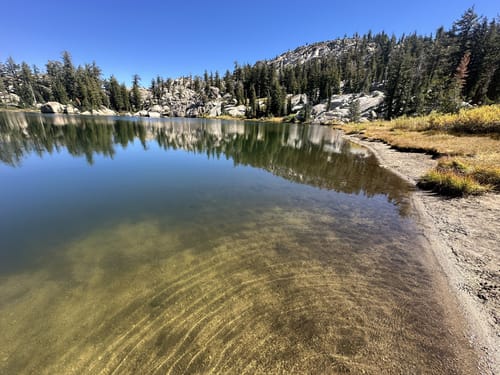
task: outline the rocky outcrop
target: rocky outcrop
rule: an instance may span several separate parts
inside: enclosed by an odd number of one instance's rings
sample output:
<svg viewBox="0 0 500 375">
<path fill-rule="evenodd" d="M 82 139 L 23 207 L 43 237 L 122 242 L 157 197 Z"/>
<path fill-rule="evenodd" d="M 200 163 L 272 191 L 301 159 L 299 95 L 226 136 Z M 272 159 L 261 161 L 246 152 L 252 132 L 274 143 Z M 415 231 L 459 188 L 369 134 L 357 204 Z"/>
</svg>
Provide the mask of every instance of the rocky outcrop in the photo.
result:
<svg viewBox="0 0 500 375">
<path fill-rule="evenodd" d="M 244 105 L 240 105 L 238 106 L 225 106 L 223 109 L 222 113 L 233 117 L 244 117 L 248 108 Z"/>
<path fill-rule="evenodd" d="M 44 104 L 43 104 L 41 108 L 40 109 L 42 113 L 47 113 L 51 114 L 64 113 L 65 107 L 65 106 L 60 103 L 56 102 L 48 102 Z"/>
<path fill-rule="evenodd" d="M 20 98 L 17 94 L 5 92 L 0 92 L 0 104 L 2 104 L 8 106 L 18 106 L 20 103 Z"/>
<path fill-rule="evenodd" d="M 53 114 L 75 114 L 90 115 L 94 115 L 109 116 L 116 115 L 116 112 L 102 105 L 98 110 L 86 111 L 80 113 L 79 109 L 70 104 L 64 105 L 58 102 L 48 102 L 40 106 L 40 110 L 42 113 Z"/>
<path fill-rule="evenodd" d="M 298 94 L 300 95 L 289 95 L 290 102 L 291 106 L 291 111 L 292 113 L 296 113 L 302 110 L 303 110 L 304 106 L 308 103 L 307 95 L 303 94 Z"/>
<path fill-rule="evenodd" d="M 101 106 L 99 110 L 92 110 L 92 115 L 105 116 L 112 116 L 116 115 L 116 112 L 104 106 Z"/>
<path fill-rule="evenodd" d="M 216 117 L 222 115 L 227 115 L 237 117 L 244 117 L 247 109 L 244 105 L 239 105 L 234 97 L 227 93 L 222 96 L 220 88 L 212 86 L 201 92 L 194 90 L 194 81 L 190 78 L 180 78 L 170 82 L 168 87 L 160 98 L 155 98 L 149 93 L 147 94 L 143 93 L 144 103 L 144 109 L 135 113 L 134 115 L 144 117 L 203 117 L 207 116 L 212 117 Z"/>
<path fill-rule="evenodd" d="M 229 93 L 221 97 L 219 88 L 214 87 L 210 88 L 208 96 L 196 92 L 188 87 L 179 85 L 172 90 L 168 92 L 159 100 L 153 101 L 150 96 L 146 101 L 144 109 L 133 114 L 134 116 L 155 118 L 166 117 L 216 117 L 222 115 L 226 115 L 238 118 L 244 118 L 247 112 L 247 107 L 241 104 L 237 106 L 237 102 Z M 380 91 L 374 91 L 368 94 L 354 94 L 334 95 L 329 99 L 310 107 L 311 122 L 317 124 L 331 124 L 347 122 L 351 119 L 350 107 L 353 101 L 358 101 L 361 122 L 376 119 L 386 96 Z M 291 115 L 301 120 L 307 105 L 311 105 L 306 94 L 288 95 L 287 100 L 291 105 Z M 79 110 L 71 105 L 63 105 L 57 102 L 48 102 L 41 106 L 41 112 L 46 113 L 55 113 L 78 114 Z M 85 111 L 81 115 L 94 115 L 113 116 L 117 113 L 103 106 L 99 110 Z M 265 107 L 265 101 L 258 99 L 259 106 Z"/>
<path fill-rule="evenodd" d="M 155 105 L 154 105 L 148 110 L 151 112 L 162 113 L 164 111 L 163 107 L 157 104 Z"/>
<path fill-rule="evenodd" d="M 314 59 L 329 57 L 339 57 L 351 51 L 355 50 L 360 41 L 359 38 L 352 37 L 354 38 L 345 38 L 315 43 L 299 47 L 292 51 L 288 51 L 280 55 L 273 59 L 266 62 L 268 64 L 277 67 L 282 67 L 300 65 Z M 373 42 L 369 42 L 366 46 L 368 53 L 373 53 L 376 49 L 376 44 Z"/>
<path fill-rule="evenodd" d="M 71 105 L 66 105 L 63 113 L 68 114 L 76 114 L 80 113 L 78 109 L 75 107 Z"/>
<path fill-rule="evenodd" d="M 352 102 L 357 101 L 359 106 L 360 121 L 362 122 L 376 119 L 386 96 L 380 91 L 374 91 L 368 94 L 355 94 L 335 95 L 331 97 L 330 102 L 326 101 L 314 106 L 311 111 L 312 122 L 318 124 L 330 124 L 347 122 L 351 120 L 350 105 L 351 107 Z"/>
</svg>

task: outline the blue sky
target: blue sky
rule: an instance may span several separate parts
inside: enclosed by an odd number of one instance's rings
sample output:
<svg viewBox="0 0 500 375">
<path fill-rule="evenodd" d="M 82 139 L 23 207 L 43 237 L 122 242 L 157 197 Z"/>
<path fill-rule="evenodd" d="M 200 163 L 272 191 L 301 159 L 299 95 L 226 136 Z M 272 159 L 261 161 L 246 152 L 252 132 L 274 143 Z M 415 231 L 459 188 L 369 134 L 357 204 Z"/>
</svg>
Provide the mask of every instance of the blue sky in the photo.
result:
<svg viewBox="0 0 500 375">
<path fill-rule="evenodd" d="M 2 30 L 0 34 L 0 61 L 4 62 L 10 55 L 18 62 L 23 61 L 43 67 L 47 61 L 59 59 L 63 50 L 70 52 L 76 65 L 94 61 L 102 68 L 105 78 L 112 74 L 129 85 L 132 74 L 137 73 L 143 78 L 143 85 L 148 85 L 153 76 L 176 77 L 182 75 L 202 75 L 205 69 L 223 73 L 226 69 L 232 70 L 234 62 L 249 63 L 272 57 L 301 45 L 369 31 L 378 32 L 382 30 L 399 35 L 416 31 L 420 34 L 431 34 L 441 25 L 447 28 L 473 4 L 477 13 L 492 19 L 500 13 L 498 0 L 440 0 L 336 1 L 254 0 L 249 2 L 235 1 L 202 1 L 184 0 L 176 1 L 84 0 L 80 1 L 54 0 L 15 0 L 3 5 Z"/>
</svg>

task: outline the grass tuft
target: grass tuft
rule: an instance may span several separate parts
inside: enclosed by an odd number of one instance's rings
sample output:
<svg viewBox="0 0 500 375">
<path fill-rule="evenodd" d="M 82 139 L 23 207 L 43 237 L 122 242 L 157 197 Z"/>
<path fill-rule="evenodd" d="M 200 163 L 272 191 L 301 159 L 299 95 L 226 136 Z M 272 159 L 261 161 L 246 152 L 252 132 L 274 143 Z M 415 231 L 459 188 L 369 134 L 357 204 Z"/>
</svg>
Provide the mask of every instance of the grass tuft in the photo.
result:
<svg viewBox="0 0 500 375">
<path fill-rule="evenodd" d="M 439 162 L 436 168 L 426 173 L 420 180 L 418 184 L 421 188 L 432 190 L 440 194 L 451 196 L 460 196 L 475 195 L 494 190 L 500 190 L 500 174 L 493 170 L 477 169 L 463 160 L 445 158 Z"/>
</svg>

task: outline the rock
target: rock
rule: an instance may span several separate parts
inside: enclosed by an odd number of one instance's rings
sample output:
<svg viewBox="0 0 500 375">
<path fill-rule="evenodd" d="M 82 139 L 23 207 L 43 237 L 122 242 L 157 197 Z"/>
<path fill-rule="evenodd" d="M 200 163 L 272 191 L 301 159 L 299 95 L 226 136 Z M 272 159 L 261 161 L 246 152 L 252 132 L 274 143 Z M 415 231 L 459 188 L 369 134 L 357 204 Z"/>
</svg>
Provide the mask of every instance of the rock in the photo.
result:
<svg viewBox="0 0 500 375">
<path fill-rule="evenodd" d="M 318 104 L 314 106 L 313 106 L 311 111 L 311 115 L 314 117 L 315 117 L 326 111 L 326 104 Z"/>
<path fill-rule="evenodd" d="M 162 105 L 161 107 L 160 105 L 156 104 L 149 108 L 149 112 L 155 112 L 162 113 L 163 111 Z"/>
<path fill-rule="evenodd" d="M 244 105 L 240 105 L 238 106 L 230 106 L 224 107 L 224 113 L 225 113 L 230 116 L 235 117 L 244 117 L 246 113 L 246 106 Z"/>
<path fill-rule="evenodd" d="M 219 105 L 215 106 L 208 111 L 208 115 L 211 117 L 216 117 L 221 115 L 222 113 L 221 105 L 219 102 Z"/>
<path fill-rule="evenodd" d="M 208 115 L 208 116 L 212 117 L 216 117 L 221 115 L 222 113 L 222 102 L 221 98 L 218 98 L 218 99 L 206 102 L 203 106 L 203 103 L 200 103 L 200 114 Z"/>
<path fill-rule="evenodd" d="M 153 118 L 160 118 L 161 116 L 162 115 L 158 112 L 153 111 L 149 111 L 148 113 L 148 117 Z"/>
<path fill-rule="evenodd" d="M 360 111 L 362 114 L 368 112 L 369 112 L 374 109 L 377 108 L 383 103 L 385 96 L 382 92 L 377 91 L 373 91 L 369 96 L 364 96 L 357 98 L 357 99 L 359 103 Z"/>
<path fill-rule="evenodd" d="M 20 97 L 17 94 L 4 92 L 2 93 L 0 93 L 0 103 L 7 105 L 15 106 L 19 105 L 20 101 Z"/>
<path fill-rule="evenodd" d="M 55 102 L 48 102 L 44 104 L 43 104 L 40 109 L 42 113 L 64 113 L 65 108 L 61 103 Z"/>
<path fill-rule="evenodd" d="M 165 105 L 161 108 L 163 108 L 161 112 L 161 114 L 163 117 L 167 117 L 170 116 L 171 111 L 169 106 Z"/>
<path fill-rule="evenodd" d="M 300 104 L 307 104 L 307 95 L 303 94 L 299 94 L 291 97 L 290 101 L 292 106 L 292 108 Z"/>
<path fill-rule="evenodd" d="M 175 117 L 185 117 L 186 115 L 186 108 L 184 107 L 178 107 L 174 109 L 172 109 L 172 116 Z"/>
<path fill-rule="evenodd" d="M 485 294 L 479 293 L 477 295 L 481 300 L 486 301 L 488 300 L 487 296 Z"/>
<path fill-rule="evenodd" d="M 93 110 L 92 113 L 93 115 L 104 116 L 112 116 L 116 115 L 116 112 L 104 106 L 101 106 L 99 110 Z"/>
<path fill-rule="evenodd" d="M 198 117 L 200 112 L 199 107 L 195 106 L 192 106 L 186 110 L 186 117 Z"/>
<path fill-rule="evenodd" d="M 353 100 L 358 100 L 360 107 L 361 121 L 365 122 L 377 118 L 377 110 L 383 103 L 385 96 L 381 91 L 374 91 L 368 94 L 361 93 L 357 94 L 335 95 L 331 97 L 329 102 L 325 101 L 313 107 L 311 111 L 312 121 L 313 123 L 322 124 L 328 124 L 345 122 L 349 121 L 349 107 Z M 329 104 L 329 109 L 327 112 L 325 107 Z M 292 111 L 299 109 L 294 107 Z"/>
<path fill-rule="evenodd" d="M 330 102 L 330 110 L 343 107 L 348 106 L 349 102 L 348 97 L 348 95 L 333 95 Z"/>
<path fill-rule="evenodd" d="M 148 115 L 148 111 L 144 110 L 141 110 L 134 114 L 136 116 L 147 117 Z"/>
<path fill-rule="evenodd" d="M 211 86 L 209 89 L 209 98 L 215 99 L 220 97 L 220 92 L 219 88 Z"/>
<path fill-rule="evenodd" d="M 65 106 L 64 111 L 65 114 L 78 114 L 79 112 L 79 110 L 73 106 L 69 104 Z"/>
</svg>

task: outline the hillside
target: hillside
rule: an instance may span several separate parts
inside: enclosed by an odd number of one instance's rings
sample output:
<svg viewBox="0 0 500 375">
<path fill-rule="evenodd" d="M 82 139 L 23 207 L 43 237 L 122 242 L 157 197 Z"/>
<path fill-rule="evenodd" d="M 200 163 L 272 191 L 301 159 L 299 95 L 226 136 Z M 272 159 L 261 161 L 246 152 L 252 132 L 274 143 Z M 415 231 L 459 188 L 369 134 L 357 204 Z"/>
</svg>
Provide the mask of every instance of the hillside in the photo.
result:
<svg viewBox="0 0 500 375">
<path fill-rule="evenodd" d="M 455 112 L 465 106 L 500 102 L 500 27 L 498 20 L 478 16 L 473 9 L 469 9 L 447 30 L 441 27 L 431 36 L 412 34 L 397 38 L 383 33 L 358 35 L 302 46 L 282 54 L 272 59 L 244 65 L 235 64 L 233 71 L 207 73 L 202 76 L 170 78 L 158 76 L 147 86 L 135 74 L 131 88 L 119 83 L 114 76 L 103 79 L 100 68 L 94 63 L 75 67 L 68 52 L 63 52 L 62 61 L 48 61 L 44 70 L 25 63 L 18 64 L 10 58 L 0 66 L 0 101 L 5 105 L 23 108 L 37 107 L 49 112 L 108 114 L 116 112 L 155 117 L 163 116 L 210 117 L 224 115 L 249 118 L 284 117 L 289 121 L 310 121 L 324 124 L 371 120 L 382 117 L 388 119 L 404 115 L 425 115 L 432 111 Z M 42 107 L 45 102 L 61 103 Z"/>
</svg>

